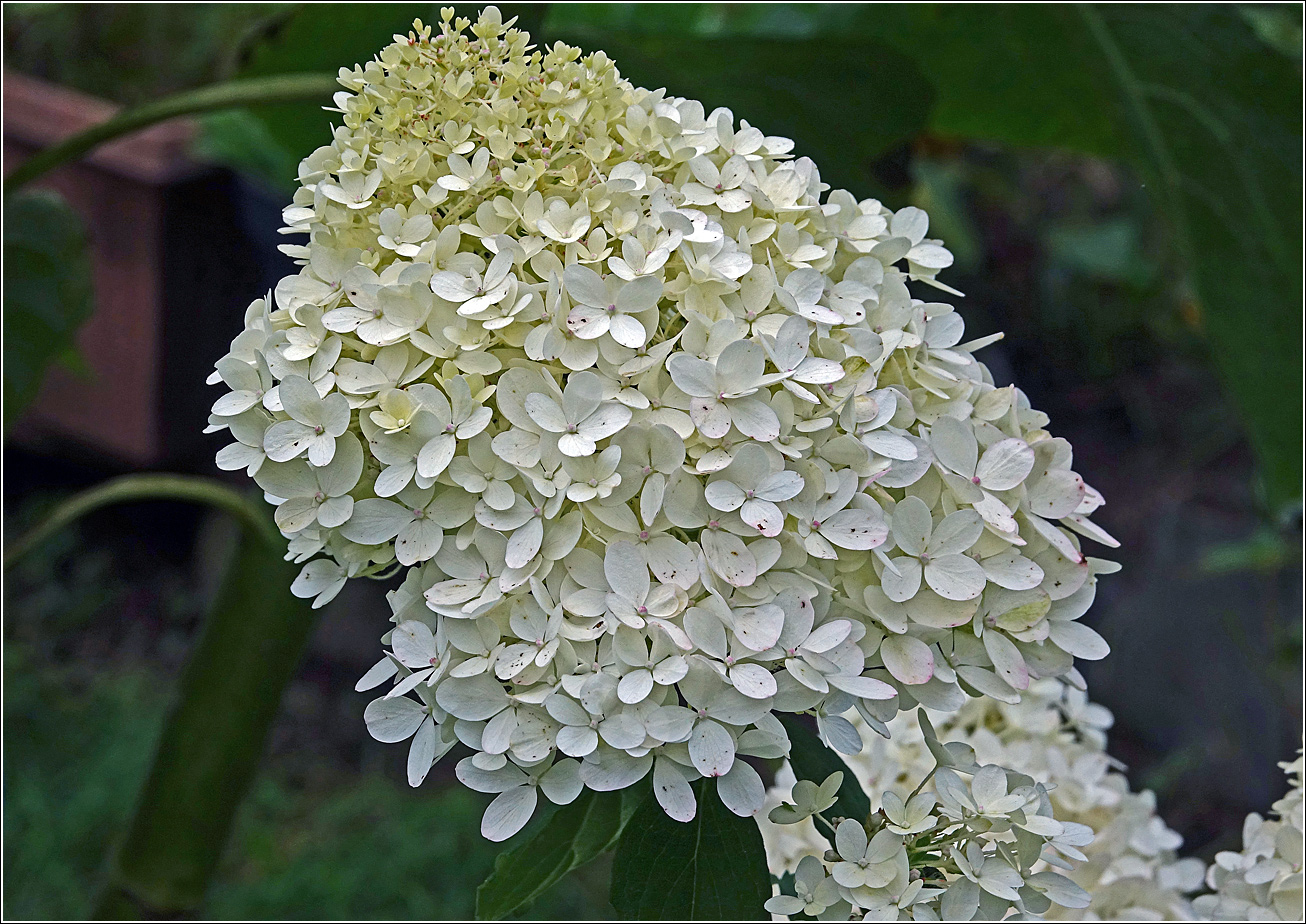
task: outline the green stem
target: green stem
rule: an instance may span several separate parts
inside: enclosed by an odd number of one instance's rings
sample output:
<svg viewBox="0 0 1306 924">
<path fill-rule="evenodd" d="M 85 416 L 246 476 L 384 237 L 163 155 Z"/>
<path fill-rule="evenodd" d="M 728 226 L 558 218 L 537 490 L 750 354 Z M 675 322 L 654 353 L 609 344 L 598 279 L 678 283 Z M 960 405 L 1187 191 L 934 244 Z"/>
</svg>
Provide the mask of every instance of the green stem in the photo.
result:
<svg viewBox="0 0 1306 924">
<path fill-rule="evenodd" d="M 176 94 L 129 109 L 104 122 L 34 154 L 17 167 L 2 183 L 5 196 L 55 167 L 80 158 L 99 145 L 153 124 L 175 117 L 240 106 L 327 98 L 340 86 L 334 76 L 314 73 L 280 75 L 234 80 Z"/>
<path fill-rule="evenodd" d="M 194 917 L 199 911 L 210 881 L 225 848 L 233 820 L 260 763 L 268 731 L 277 714 L 285 686 L 294 675 L 317 619 L 305 601 L 297 600 L 287 590 L 299 567 L 284 560 L 246 530 L 237 554 L 180 679 L 173 704 L 125 840 L 117 852 L 94 916 L 101 919 Z"/>
<path fill-rule="evenodd" d="M 109 505 L 142 501 L 177 500 L 211 505 L 232 514 L 242 525 L 272 548 L 278 548 L 281 540 L 265 510 L 246 495 L 209 478 L 174 474 L 132 474 L 119 477 L 82 492 L 63 502 L 44 520 L 13 543 L 4 553 L 3 568 L 7 572 L 14 563 L 71 523 L 90 512 Z"/>
</svg>

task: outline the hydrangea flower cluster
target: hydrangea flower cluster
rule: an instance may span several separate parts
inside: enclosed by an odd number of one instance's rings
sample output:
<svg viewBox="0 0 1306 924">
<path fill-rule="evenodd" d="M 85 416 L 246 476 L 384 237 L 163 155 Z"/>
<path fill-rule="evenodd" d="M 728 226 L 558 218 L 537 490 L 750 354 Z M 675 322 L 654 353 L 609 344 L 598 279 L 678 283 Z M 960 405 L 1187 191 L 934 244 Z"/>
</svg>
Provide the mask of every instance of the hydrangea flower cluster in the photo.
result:
<svg viewBox="0 0 1306 924">
<path fill-rule="evenodd" d="M 847 755 L 864 748 L 855 720 L 883 735 L 902 708 L 958 709 L 976 695 L 1016 702 L 1037 678 L 1078 677 L 1072 659 L 1104 657 L 1107 644 L 1080 620 L 1111 563 L 1084 555 L 1080 537 L 1117 544 L 1088 518 L 1104 501 L 1073 469 L 1071 449 L 1015 386 L 999 387 L 973 353 L 998 337 L 969 340 L 951 304 L 916 296 L 958 294 L 934 278 L 953 261 L 919 208 L 890 209 L 824 185 L 813 162 L 729 112 L 630 85 L 605 55 L 559 45 L 540 50 L 489 7 L 474 25 L 444 10 L 438 31 L 418 23 L 366 65 L 341 71 L 334 140 L 305 159 L 283 231 L 309 240 L 282 246 L 302 267 L 247 310 L 245 326 L 214 375 L 231 390 L 214 405 L 210 429 L 231 431 L 218 465 L 247 471 L 264 490 L 301 572 L 291 590 L 324 605 L 350 577 L 402 574 L 385 654 L 359 688 L 391 687 L 366 709 L 369 731 L 383 742 L 409 740 L 409 780 L 416 786 L 457 740 L 475 751 L 456 768 L 466 785 L 495 794 L 481 830 L 496 841 L 518 832 L 543 796 L 561 805 L 582 791 L 623 789 L 651 773 L 659 802 L 677 820 L 695 815 L 691 781 L 710 776 L 727 807 L 744 816 L 762 809 L 764 783 L 742 756 L 783 757 L 790 745 L 776 712 L 815 714 L 824 740 Z"/>
<path fill-rule="evenodd" d="M 1222 851 L 1208 870 L 1200 859 L 1177 856 L 1183 839 L 1157 815 L 1155 796 L 1149 791 L 1131 792 L 1126 778 L 1104 749 L 1112 715 L 1103 706 L 1090 702 L 1084 692 L 1054 679 L 1033 682 L 1017 704 L 976 698 L 952 714 L 933 712 L 924 725 L 910 712 L 889 721 L 892 738 L 869 740 L 867 749 L 845 760 L 879 813 L 910 800 L 915 781 L 925 779 L 919 798 L 931 793 L 929 774 L 937 761 L 927 739 L 934 735 L 950 739 L 949 747 L 968 747 L 976 762 L 1012 768 L 1044 786 L 1057 823 L 1093 830 L 1093 841 L 1079 846 L 1085 858 L 1063 873 L 1091 898 L 1084 908 L 1058 902 L 1042 916 L 1059 920 L 1302 920 L 1303 805 L 1302 758 L 1281 765 L 1291 776 L 1291 792 L 1272 807 L 1278 821 L 1251 814 L 1244 825 L 1244 852 Z M 810 870 L 827 846 L 814 824 L 773 814 L 759 818 L 772 871 L 777 876 Z M 786 767 L 767 794 L 767 808 L 782 806 L 812 784 L 797 782 Z M 1214 893 L 1192 897 L 1203 889 L 1203 880 Z"/>
<path fill-rule="evenodd" d="M 865 920 L 998 920 L 1014 911 L 1022 917 L 1042 915 L 1054 908 L 1087 908 L 1091 897 L 1070 879 L 1048 867 L 1069 870 L 1086 856 L 1080 849 L 1094 840 L 1089 826 L 1055 819 L 1047 788 L 1029 776 L 993 764 L 978 764 L 975 750 L 963 742 L 940 742 L 922 709 L 919 727 L 933 761 L 911 793 L 885 790 L 868 819 L 828 819 L 821 814 L 829 810 L 843 773 L 835 773 L 820 788 L 804 780 L 793 787 L 794 804 L 783 802 L 768 813 L 772 825 L 796 825 L 815 817 L 832 836 L 833 850 L 806 852 L 797 863 L 791 883 L 782 875 L 780 893 L 765 903 L 777 915 L 802 915 L 828 920 L 847 920 L 851 914 Z"/>
</svg>

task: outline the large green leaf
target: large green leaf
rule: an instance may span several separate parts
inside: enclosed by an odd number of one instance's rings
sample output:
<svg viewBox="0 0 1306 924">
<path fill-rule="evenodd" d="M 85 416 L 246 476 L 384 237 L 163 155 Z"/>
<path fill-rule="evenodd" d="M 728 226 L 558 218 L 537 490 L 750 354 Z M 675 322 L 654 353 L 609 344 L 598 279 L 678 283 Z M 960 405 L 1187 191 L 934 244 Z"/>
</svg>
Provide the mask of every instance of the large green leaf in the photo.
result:
<svg viewBox="0 0 1306 924">
<path fill-rule="evenodd" d="M 482 920 L 500 920 L 523 911 L 568 873 L 582 866 L 613 847 L 644 793 L 644 787 L 632 787 L 619 792 L 598 792 L 587 790 L 574 802 L 557 810 L 545 825 L 527 840 L 497 858 L 494 870 L 477 890 L 476 917 Z"/>
<path fill-rule="evenodd" d="M 1302 453 L 1301 350 L 1301 61 L 1236 7 L 1223 5 L 943 5 L 779 4 L 743 7 L 688 4 L 556 7 L 548 23 L 559 32 L 612 52 L 631 77 L 665 84 L 675 93 L 702 96 L 709 105 L 727 105 L 767 130 L 787 131 L 835 183 L 855 181 L 860 159 L 881 149 L 865 133 L 895 134 L 878 127 L 876 111 L 934 103 L 921 124 L 936 135 L 1025 146 L 1051 146 L 1124 160 L 1135 168 L 1172 229 L 1174 245 L 1188 267 L 1218 371 L 1241 410 L 1248 435 L 1260 459 L 1269 501 L 1276 508 L 1299 497 Z M 869 59 L 915 62 L 870 72 L 857 66 L 845 49 Z M 661 56 L 646 69 L 642 56 Z M 1300 35 L 1300 11 L 1291 12 Z"/>
<path fill-rule="evenodd" d="M 843 780 L 829 814 L 861 820 L 867 819 L 871 811 L 870 801 L 858 782 L 854 773 L 837 753 L 823 744 L 818 736 L 795 714 L 784 714 L 779 717 L 789 736 L 791 744 L 789 762 L 797 779 L 810 781 L 819 785 L 833 773 L 843 772 Z M 828 839 L 834 834 L 818 819 L 816 825 Z"/>
<path fill-rule="evenodd" d="M 90 261 L 81 219 L 56 192 L 44 189 L 27 191 L 7 198 L 4 207 L 3 257 L 5 270 L 4 315 L 4 366 L 3 385 L 5 430 L 35 398 L 51 362 L 74 349 L 74 334 L 91 313 L 93 298 Z"/>
<path fill-rule="evenodd" d="M 697 815 L 686 824 L 670 819 L 655 799 L 645 799 L 626 826 L 619 841 L 613 863 L 611 902 L 625 920 L 767 920 L 763 905 L 771 895 L 771 881 L 760 831 L 753 819 L 736 816 L 723 805 L 715 790 L 715 780 L 703 779 L 693 785 L 698 805 Z"/>
</svg>

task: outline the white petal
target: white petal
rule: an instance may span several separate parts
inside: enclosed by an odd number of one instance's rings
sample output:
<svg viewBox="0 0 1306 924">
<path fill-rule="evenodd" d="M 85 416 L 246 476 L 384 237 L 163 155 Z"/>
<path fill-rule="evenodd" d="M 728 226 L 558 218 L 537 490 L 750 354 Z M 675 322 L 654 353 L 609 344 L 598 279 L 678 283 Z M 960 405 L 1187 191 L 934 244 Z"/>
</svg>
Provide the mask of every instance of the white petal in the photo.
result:
<svg viewBox="0 0 1306 924">
<path fill-rule="evenodd" d="M 869 550 L 875 548 L 884 542 L 888 533 L 888 526 L 880 515 L 870 510 L 852 508 L 840 511 L 822 522 L 819 532 L 832 544 L 844 549 L 853 550 Z"/>
<path fill-rule="evenodd" d="M 909 555 L 918 556 L 926 550 L 932 534 L 933 527 L 931 513 L 928 505 L 915 495 L 908 495 L 893 508 L 892 517 L 894 539 L 899 548 Z"/>
<path fill-rule="evenodd" d="M 986 489 L 994 491 L 1010 490 L 1020 484 L 1033 469 L 1035 458 L 1034 451 L 1022 439 L 1008 438 L 995 443 L 987 449 L 977 465 L 975 475 Z"/>
<path fill-rule="evenodd" d="M 558 805 L 567 805 L 574 801 L 584 787 L 579 775 L 579 761 L 564 759 L 556 762 L 540 779 L 540 788 L 551 802 Z"/>
<path fill-rule="evenodd" d="M 653 781 L 654 792 L 658 802 L 671 818 L 682 823 L 692 820 L 696 813 L 696 799 L 687 779 L 685 769 L 666 757 L 660 757 L 654 762 Z"/>
<path fill-rule="evenodd" d="M 893 568 L 886 567 L 881 576 L 882 590 L 889 600 L 900 603 L 912 599 L 920 589 L 922 574 L 922 569 L 918 559 L 906 555 L 892 559 Z"/>
<path fill-rule="evenodd" d="M 1110 652 L 1109 644 L 1093 629 L 1079 622 L 1050 621 L 1049 631 L 1052 642 L 1072 656 L 1086 660 L 1100 660 Z"/>
<path fill-rule="evenodd" d="M 729 678 L 734 688 L 746 696 L 756 699 L 764 699 L 775 695 L 777 688 L 774 676 L 761 665 L 752 663 L 737 664 L 729 670 Z"/>
<path fill-rule="evenodd" d="M 418 667 L 424 668 L 430 666 L 430 659 L 438 655 L 434 636 L 430 628 L 419 620 L 407 620 L 398 624 L 391 634 L 391 645 L 396 657 L 406 666 L 411 668 Z"/>
<path fill-rule="evenodd" d="M 415 788 L 422 783 L 434 762 L 435 758 L 437 731 L 433 720 L 429 716 L 421 725 L 410 747 L 407 763 L 407 774 L 409 785 Z"/>
<path fill-rule="evenodd" d="M 1023 691 L 1029 687 L 1030 679 L 1029 671 L 1024 659 L 1015 645 L 1006 635 L 994 629 L 990 629 L 984 633 L 983 640 L 986 651 L 993 663 L 998 676 L 1014 689 Z"/>
<path fill-rule="evenodd" d="M 946 599 L 961 601 L 975 598 L 981 594 L 987 582 L 984 572 L 979 563 L 966 555 L 943 555 L 931 561 L 924 568 L 925 580 L 934 591 Z"/>
<path fill-rule="evenodd" d="M 717 779 L 717 792 L 722 801 L 731 812 L 742 817 L 750 817 L 756 815 L 762 807 L 765 799 L 765 788 L 757 771 L 745 761 L 736 759 L 729 772 Z"/>
<path fill-rule="evenodd" d="M 436 699 L 441 708 L 457 718 L 473 721 L 478 721 L 490 718 L 508 705 L 508 698 L 501 683 L 490 676 L 482 674 L 474 677 L 464 678 L 450 678 L 443 681 L 437 689 Z"/>
<path fill-rule="evenodd" d="M 1039 586 L 1044 577 L 1043 571 L 1037 564 L 1021 555 L 1014 549 L 1010 549 L 1005 552 L 983 559 L 980 563 L 989 581 L 1009 590 L 1026 590 Z"/>
<path fill-rule="evenodd" d="M 373 701 L 366 707 L 364 716 L 369 733 L 378 741 L 392 743 L 405 740 L 415 732 L 427 715 L 426 709 L 411 699 L 403 698 L 386 699 L 382 698 Z"/>
<path fill-rule="evenodd" d="M 412 521 L 412 511 L 393 501 L 374 498 L 369 498 L 356 503 L 350 519 L 342 526 L 340 531 L 343 536 L 351 541 L 366 545 L 374 545 L 384 543 L 396 537 L 402 527 Z"/>
<path fill-rule="evenodd" d="M 529 821 L 537 805 L 538 794 L 535 786 L 520 786 L 503 792 L 488 806 L 482 819 L 481 832 L 486 839 L 495 842 L 504 841 L 522 829 Z"/>
<path fill-rule="evenodd" d="M 640 669 L 631 672 L 622 677 L 617 689 L 619 699 L 625 704 L 637 704 L 644 701 L 652 691 L 654 684 L 652 673 L 647 669 Z"/>
<path fill-rule="evenodd" d="M 689 739 L 689 751 L 691 760 L 700 773 L 707 777 L 718 777 L 727 773 L 735 761 L 735 744 L 728 731 L 716 722 L 709 720 L 700 720 Z"/>
<path fill-rule="evenodd" d="M 924 684 L 934 675 L 934 659 L 930 647 L 920 640 L 912 636 L 903 636 L 890 636 L 884 639 L 880 647 L 880 656 L 892 676 L 901 682 L 910 685 Z"/>
</svg>

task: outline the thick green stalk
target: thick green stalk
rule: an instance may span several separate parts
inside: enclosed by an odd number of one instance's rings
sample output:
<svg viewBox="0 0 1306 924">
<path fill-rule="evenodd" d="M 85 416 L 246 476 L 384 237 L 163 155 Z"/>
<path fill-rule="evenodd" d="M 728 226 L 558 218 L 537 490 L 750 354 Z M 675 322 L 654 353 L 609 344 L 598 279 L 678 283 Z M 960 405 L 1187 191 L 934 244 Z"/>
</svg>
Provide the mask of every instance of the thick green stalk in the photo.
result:
<svg viewBox="0 0 1306 924">
<path fill-rule="evenodd" d="M 3 182 L 3 193 L 7 195 L 44 173 L 67 162 L 80 158 L 99 145 L 152 124 L 179 116 L 241 106 L 329 98 L 334 91 L 340 89 L 335 76 L 326 74 L 286 74 L 235 80 L 180 93 L 126 110 L 115 117 L 35 154 L 18 166 Z"/>
<path fill-rule="evenodd" d="M 81 493 L 59 505 L 42 523 L 14 543 L 5 556 L 5 568 L 79 517 L 110 504 L 159 500 L 188 501 L 212 505 L 235 516 L 242 528 L 240 544 L 184 670 L 131 826 L 117 853 L 95 915 L 101 918 L 151 918 L 190 915 L 198 911 L 224 848 L 232 822 L 260 760 L 269 727 L 277 713 L 284 688 L 294 674 L 316 620 L 308 604 L 288 592 L 299 567 L 282 559 L 284 545 L 265 507 L 245 495 L 209 478 L 164 474 L 139 474 L 120 477 Z"/>
<path fill-rule="evenodd" d="M 247 529 L 236 557 L 184 671 L 130 830 L 118 853 L 95 914 L 98 919 L 192 916 L 201 906 L 208 885 L 224 850 L 234 816 L 258 767 L 269 727 L 276 716 L 284 687 L 293 676 L 316 620 L 306 602 L 295 599 L 287 590 L 298 569 Z"/>
</svg>

